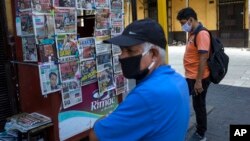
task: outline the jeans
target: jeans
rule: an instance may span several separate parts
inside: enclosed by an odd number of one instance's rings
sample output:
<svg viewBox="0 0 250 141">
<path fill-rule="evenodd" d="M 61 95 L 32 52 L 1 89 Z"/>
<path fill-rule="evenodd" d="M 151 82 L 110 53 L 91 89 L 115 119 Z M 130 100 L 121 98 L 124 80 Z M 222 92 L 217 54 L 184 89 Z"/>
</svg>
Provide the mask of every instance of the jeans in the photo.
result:
<svg viewBox="0 0 250 141">
<path fill-rule="evenodd" d="M 206 104 L 206 96 L 207 90 L 211 82 L 210 82 L 208 78 L 202 80 L 203 92 L 197 95 L 196 96 L 194 88 L 195 82 L 197 80 L 193 79 L 189 79 L 187 78 L 186 80 L 188 84 L 190 95 L 192 95 L 193 106 L 195 113 L 197 126 L 196 127 L 196 131 L 199 135 L 204 136 L 207 129 L 207 121 Z"/>
</svg>

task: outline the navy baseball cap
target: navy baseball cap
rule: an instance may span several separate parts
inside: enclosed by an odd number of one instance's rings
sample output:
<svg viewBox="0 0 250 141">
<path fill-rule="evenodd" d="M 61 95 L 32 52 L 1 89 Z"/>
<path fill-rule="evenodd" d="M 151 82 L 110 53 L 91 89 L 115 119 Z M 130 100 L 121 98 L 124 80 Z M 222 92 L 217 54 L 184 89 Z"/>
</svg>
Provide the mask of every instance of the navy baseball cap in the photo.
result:
<svg viewBox="0 0 250 141">
<path fill-rule="evenodd" d="M 138 20 L 133 22 L 127 26 L 124 30 L 121 35 L 116 36 L 110 39 L 103 41 L 105 43 L 109 43 L 117 45 L 121 47 L 127 47 L 137 45 L 145 42 L 149 42 L 153 44 L 157 45 L 162 48 L 165 49 L 167 41 L 166 40 L 164 32 L 162 28 L 159 23 L 158 24 L 155 20 L 149 19 L 144 19 L 142 20 Z"/>
</svg>

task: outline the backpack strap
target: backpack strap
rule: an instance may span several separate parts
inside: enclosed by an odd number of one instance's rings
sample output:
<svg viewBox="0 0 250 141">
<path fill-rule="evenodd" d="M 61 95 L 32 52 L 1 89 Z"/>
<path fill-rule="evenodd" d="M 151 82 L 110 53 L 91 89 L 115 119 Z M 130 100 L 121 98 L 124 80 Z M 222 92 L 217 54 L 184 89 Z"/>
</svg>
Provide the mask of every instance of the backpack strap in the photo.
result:
<svg viewBox="0 0 250 141">
<path fill-rule="evenodd" d="M 195 37 L 194 38 L 194 46 L 197 47 L 196 38 L 199 32 L 203 30 L 207 31 L 209 33 L 210 37 L 211 40 L 211 35 L 210 31 L 206 29 L 206 28 L 201 25 L 199 25 L 195 30 L 193 33 Z"/>
</svg>

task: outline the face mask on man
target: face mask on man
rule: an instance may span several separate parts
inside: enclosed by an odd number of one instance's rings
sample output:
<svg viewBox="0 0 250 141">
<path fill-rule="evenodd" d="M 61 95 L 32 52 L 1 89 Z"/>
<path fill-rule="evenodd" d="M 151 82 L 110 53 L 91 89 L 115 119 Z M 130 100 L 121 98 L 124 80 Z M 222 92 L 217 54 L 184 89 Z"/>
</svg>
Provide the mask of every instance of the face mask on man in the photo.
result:
<svg viewBox="0 0 250 141">
<path fill-rule="evenodd" d="M 148 53 L 148 51 L 145 52 L 139 55 L 134 56 L 121 59 L 118 60 L 120 61 L 123 74 L 126 78 L 131 79 L 141 80 L 148 74 L 150 69 L 152 68 L 155 63 L 155 61 L 154 61 L 149 65 L 150 66 L 142 70 L 140 70 L 140 65 L 141 59 L 144 55 Z"/>
<path fill-rule="evenodd" d="M 192 26 L 187 23 L 189 22 L 187 22 L 182 26 L 182 30 L 186 32 L 190 32 L 192 28 Z"/>
</svg>

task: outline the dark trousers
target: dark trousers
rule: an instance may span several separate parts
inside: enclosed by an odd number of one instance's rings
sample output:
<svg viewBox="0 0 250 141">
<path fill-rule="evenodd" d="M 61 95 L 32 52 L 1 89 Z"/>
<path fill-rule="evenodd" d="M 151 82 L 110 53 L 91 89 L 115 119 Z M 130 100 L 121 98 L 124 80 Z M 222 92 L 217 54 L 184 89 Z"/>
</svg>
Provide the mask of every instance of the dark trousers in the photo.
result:
<svg viewBox="0 0 250 141">
<path fill-rule="evenodd" d="M 194 79 L 189 79 L 187 78 L 186 80 L 188 84 L 190 95 L 192 95 L 193 106 L 195 113 L 196 117 L 196 121 L 197 125 L 196 128 L 196 132 L 200 134 L 198 135 L 204 136 L 207 129 L 207 121 L 206 104 L 206 96 L 207 90 L 210 84 L 210 82 L 208 78 L 202 80 L 202 84 L 204 91 L 200 94 L 196 95 L 195 93 L 194 86 L 196 80 Z"/>
</svg>

